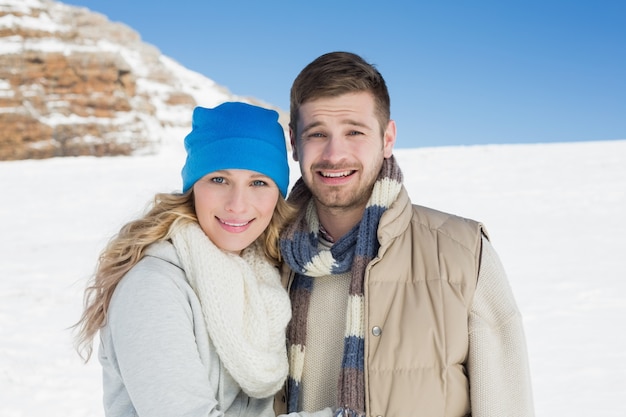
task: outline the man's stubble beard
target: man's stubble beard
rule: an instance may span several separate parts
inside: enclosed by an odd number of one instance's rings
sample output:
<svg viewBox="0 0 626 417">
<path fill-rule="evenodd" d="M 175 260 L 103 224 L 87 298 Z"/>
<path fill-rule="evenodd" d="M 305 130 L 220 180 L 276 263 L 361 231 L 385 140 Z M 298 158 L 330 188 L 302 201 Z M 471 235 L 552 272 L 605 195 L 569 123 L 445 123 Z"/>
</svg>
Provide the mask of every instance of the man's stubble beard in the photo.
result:
<svg viewBox="0 0 626 417">
<path fill-rule="evenodd" d="M 348 211 L 352 209 L 364 209 L 371 196 L 376 181 L 382 167 L 382 160 L 376 171 L 367 179 L 367 183 L 358 187 L 357 189 L 343 190 L 344 186 L 326 187 L 326 192 L 309 187 L 318 206 L 333 211 Z M 363 173 L 363 170 L 358 171 Z"/>
</svg>

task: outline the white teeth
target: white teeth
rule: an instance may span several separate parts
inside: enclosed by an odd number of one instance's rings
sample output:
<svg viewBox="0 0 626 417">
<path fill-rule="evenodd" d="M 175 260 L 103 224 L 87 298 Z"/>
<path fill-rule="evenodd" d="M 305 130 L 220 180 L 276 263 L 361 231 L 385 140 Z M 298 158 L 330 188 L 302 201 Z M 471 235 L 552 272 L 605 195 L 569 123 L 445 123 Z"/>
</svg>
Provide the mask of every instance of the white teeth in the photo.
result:
<svg viewBox="0 0 626 417">
<path fill-rule="evenodd" d="M 237 227 L 239 227 L 247 225 L 250 222 L 238 223 L 231 223 L 221 220 L 220 220 L 222 223 L 228 226 Z"/>
<path fill-rule="evenodd" d="M 344 177 L 350 175 L 350 171 L 343 171 L 345 172 L 331 173 L 327 173 L 321 172 L 322 176 L 332 178 Z"/>
</svg>

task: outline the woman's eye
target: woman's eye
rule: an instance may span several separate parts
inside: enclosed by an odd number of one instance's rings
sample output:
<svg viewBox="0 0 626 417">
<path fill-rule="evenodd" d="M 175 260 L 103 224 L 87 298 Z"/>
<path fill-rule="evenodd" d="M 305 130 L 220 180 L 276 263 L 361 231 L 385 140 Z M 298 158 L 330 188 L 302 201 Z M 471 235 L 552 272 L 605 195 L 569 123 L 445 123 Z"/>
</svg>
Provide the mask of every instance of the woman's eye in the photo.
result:
<svg viewBox="0 0 626 417">
<path fill-rule="evenodd" d="M 212 180 L 211 181 L 215 183 L 220 183 L 218 184 L 224 183 L 225 179 L 222 177 L 214 177 L 210 179 Z"/>
<path fill-rule="evenodd" d="M 257 187 L 258 186 L 264 186 L 268 184 L 265 181 L 261 180 L 254 180 L 253 182 L 253 186 Z"/>
</svg>

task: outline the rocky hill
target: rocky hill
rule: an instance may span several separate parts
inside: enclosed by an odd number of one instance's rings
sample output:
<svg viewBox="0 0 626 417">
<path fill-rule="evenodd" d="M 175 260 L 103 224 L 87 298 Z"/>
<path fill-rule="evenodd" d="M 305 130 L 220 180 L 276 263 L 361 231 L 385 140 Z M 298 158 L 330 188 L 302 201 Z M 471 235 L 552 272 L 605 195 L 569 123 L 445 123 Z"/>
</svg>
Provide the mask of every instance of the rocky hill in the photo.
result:
<svg viewBox="0 0 626 417">
<path fill-rule="evenodd" d="M 123 24 L 109 21 L 105 16 L 85 9 L 49 0 L 0 0 L 0 132 L 0 160 L 36 159 L 63 156 L 93 155 L 104 156 L 155 152 L 164 141 L 173 136 L 179 137 L 189 130 L 192 110 L 197 105 L 211 107 L 228 100 L 238 100 L 273 107 L 256 99 L 236 96 L 207 77 L 186 69 L 151 45 L 142 42 L 139 34 Z M 285 113 L 281 112 L 281 123 L 286 120 Z"/>
</svg>

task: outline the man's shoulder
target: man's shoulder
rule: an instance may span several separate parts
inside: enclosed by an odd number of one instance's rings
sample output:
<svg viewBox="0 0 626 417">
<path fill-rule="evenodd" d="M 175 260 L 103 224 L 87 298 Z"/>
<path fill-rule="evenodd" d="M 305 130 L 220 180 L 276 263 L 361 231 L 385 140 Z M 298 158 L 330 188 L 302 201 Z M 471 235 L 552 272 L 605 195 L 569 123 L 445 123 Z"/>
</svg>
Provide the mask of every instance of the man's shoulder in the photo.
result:
<svg viewBox="0 0 626 417">
<path fill-rule="evenodd" d="M 438 227 L 444 224 L 451 223 L 456 224 L 456 223 L 472 225 L 473 226 L 483 224 L 470 218 L 424 206 L 412 204 L 413 214 L 413 219 L 419 221 L 427 222 L 433 226 Z"/>
<path fill-rule="evenodd" d="M 479 237 L 483 236 L 488 236 L 484 224 L 476 220 L 466 217 L 424 206 L 413 204 L 412 222 L 417 224 L 421 227 L 452 237 L 456 240 L 463 238 L 473 242 Z"/>
</svg>

